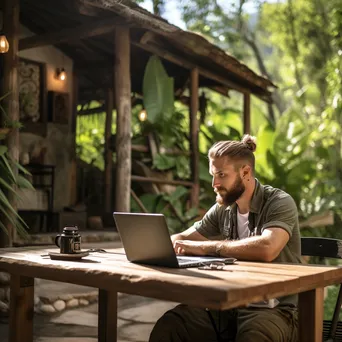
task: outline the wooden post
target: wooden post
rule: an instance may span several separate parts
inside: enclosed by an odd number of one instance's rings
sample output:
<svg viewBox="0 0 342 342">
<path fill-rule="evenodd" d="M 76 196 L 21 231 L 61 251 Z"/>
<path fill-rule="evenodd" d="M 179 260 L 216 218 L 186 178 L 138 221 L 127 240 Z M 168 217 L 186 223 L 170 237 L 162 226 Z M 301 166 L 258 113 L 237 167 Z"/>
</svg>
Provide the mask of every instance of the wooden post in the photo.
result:
<svg viewBox="0 0 342 342">
<path fill-rule="evenodd" d="M 111 141 L 112 129 L 113 104 L 113 89 L 107 89 L 106 106 L 106 110 L 105 133 L 105 165 L 104 180 L 105 190 L 104 188 L 105 196 L 105 212 L 108 213 L 113 209 L 112 206 L 111 196 L 112 192 L 112 174 L 113 158 L 110 141 Z"/>
<path fill-rule="evenodd" d="M 99 308 L 98 313 L 98 342 L 108 342 L 117 341 L 117 292 L 113 291 L 108 291 L 99 289 L 99 300 L 98 304 Z"/>
<path fill-rule="evenodd" d="M 9 43 L 9 51 L 4 54 L 4 67 L 3 94 L 10 94 L 5 99 L 4 106 L 10 121 L 19 121 L 19 98 L 18 75 L 17 69 L 18 67 L 18 46 L 19 24 L 19 0 L 5 0 L 3 16 L 4 20 L 4 31 Z M 6 142 L 8 149 L 8 154 L 13 162 L 18 162 L 19 158 L 19 133 L 18 129 L 13 129 L 9 135 Z M 7 230 L 8 236 L 4 236 L 6 241 L 2 241 L 2 244 L 6 246 L 12 246 L 13 240 L 16 236 L 16 229 L 8 220 L 4 220 L 4 224 Z M 17 200 L 15 195 L 11 191 L 8 194 L 8 199 L 12 207 L 17 211 Z M 18 169 L 13 164 L 11 165 L 14 175 L 17 175 Z M 11 212 L 8 214 L 14 216 Z"/>
<path fill-rule="evenodd" d="M 73 136 L 72 155 L 71 167 L 70 178 L 70 204 L 73 205 L 77 204 L 78 197 L 77 194 L 77 174 L 76 151 L 76 140 L 77 116 L 78 94 L 78 78 L 75 70 L 72 75 L 72 95 L 71 126 L 71 132 Z"/>
<path fill-rule="evenodd" d="M 323 314 L 324 310 L 323 306 L 324 300 L 324 288 L 318 288 L 305 292 L 299 293 L 298 309 L 299 317 L 299 324 L 298 341 L 303 342 L 322 342 L 323 324 Z"/>
<path fill-rule="evenodd" d="M 250 102 L 250 93 L 244 93 L 244 102 L 243 121 L 243 128 L 244 134 L 250 134 L 251 130 L 251 121 Z"/>
<path fill-rule="evenodd" d="M 34 279 L 15 275 L 11 275 L 10 286 L 10 308 L 9 331 L 9 341 L 14 342 L 33 342 L 33 327 L 34 305 Z"/>
<path fill-rule="evenodd" d="M 199 108 L 199 73 L 198 68 L 191 69 L 190 99 L 190 141 L 191 163 L 191 176 L 193 184 L 191 195 L 191 207 L 199 207 L 199 194 L 200 190 L 199 179 L 199 148 L 198 144 L 199 126 L 199 121 L 197 117 L 198 112 Z"/>
<path fill-rule="evenodd" d="M 116 211 L 130 211 L 131 168 L 131 90 L 130 67 L 130 40 L 129 29 L 126 27 L 117 26 L 115 34 L 115 43 L 116 47 L 115 56 L 115 86 L 117 117 L 116 146 L 116 188 L 115 207 Z"/>
</svg>

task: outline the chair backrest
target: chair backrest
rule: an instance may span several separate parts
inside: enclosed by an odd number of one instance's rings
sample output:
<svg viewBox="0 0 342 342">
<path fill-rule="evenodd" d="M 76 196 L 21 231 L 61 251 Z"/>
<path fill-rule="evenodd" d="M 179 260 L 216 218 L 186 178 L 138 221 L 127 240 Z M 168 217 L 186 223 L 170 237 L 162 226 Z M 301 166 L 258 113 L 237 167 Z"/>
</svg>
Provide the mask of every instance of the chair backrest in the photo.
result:
<svg viewBox="0 0 342 342">
<path fill-rule="evenodd" d="M 308 237 L 302 237 L 301 242 L 302 256 L 314 256 L 322 258 L 320 259 L 329 258 L 335 258 L 342 259 L 342 240 L 334 239 L 330 238 Z M 326 320 L 323 324 L 324 336 L 324 341 L 335 341 L 335 337 L 339 336 L 340 333 L 338 328 L 339 324 L 338 322 L 341 309 L 342 301 L 342 286 L 340 286 L 339 293 L 336 302 L 333 317 L 331 321 Z M 340 341 L 340 339 L 336 339 L 336 341 Z"/>
<path fill-rule="evenodd" d="M 303 256 L 315 256 L 323 258 L 337 258 L 342 259 L 342 240 L 328 238 L 310 237 L 301 237 L 301 251 Z"/>
</svg>

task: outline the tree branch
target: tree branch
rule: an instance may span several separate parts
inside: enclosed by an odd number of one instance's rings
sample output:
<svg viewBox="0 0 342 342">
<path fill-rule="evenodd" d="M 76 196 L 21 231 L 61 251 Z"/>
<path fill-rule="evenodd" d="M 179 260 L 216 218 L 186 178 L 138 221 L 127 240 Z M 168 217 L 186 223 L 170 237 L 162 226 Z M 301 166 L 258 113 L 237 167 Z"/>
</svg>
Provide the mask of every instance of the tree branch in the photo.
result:
<svg viewBox="0 0 342 342">
<path fill-rule="evenodd" d="M 243 40 L 249 45 L 253 52 L 257 62 L 260 72 L 268 78 L 271 79 L 271 76 L 267 70 L 264 62 L 259 48 L 256 43 L 256 39 L 255 35 L 250 32 L 243 18 L 243 12 L 242 8 L 246 0 L 240 0 L 239 4 L 239 8 L 237 13 L 238 25 L 238 30 Z M 281 102 L 279 96 L 274 96 L 273 94 L 272 98 L 273 102 L 281 114 L 285 109 L 284 105 Z M 268 114 L 269 118 L 274 125 L 275 123 L 275 115 L 273 106 L 270 103 L 268 106 Z"/>
<path fill-rule="evenodd" d="M 294 23 L 295 19 L 293 11 L 293 5 L 292 0 L 288 0 L 288 14 L 290 35 L 292 38 L 292 48 L 290 49 L 295 69 L 295 76 L 298 86 L 299 90 L 302 91 L 304 87 L 303 84 L 298 66 L 299 45 L 298 42 L 296 31 Z M 303 106 L 305 106 L 306 101 L 306 97 L 304 93 L 304 91 L 301 97 Z"/>
<path fill-rule="evenodd" d="M 152 0 L 153 2 L 153 12 L 155 15 L 162 16 L 162 13 L 163 15 L 165 5 L 164 0 Z"/>
</svg>

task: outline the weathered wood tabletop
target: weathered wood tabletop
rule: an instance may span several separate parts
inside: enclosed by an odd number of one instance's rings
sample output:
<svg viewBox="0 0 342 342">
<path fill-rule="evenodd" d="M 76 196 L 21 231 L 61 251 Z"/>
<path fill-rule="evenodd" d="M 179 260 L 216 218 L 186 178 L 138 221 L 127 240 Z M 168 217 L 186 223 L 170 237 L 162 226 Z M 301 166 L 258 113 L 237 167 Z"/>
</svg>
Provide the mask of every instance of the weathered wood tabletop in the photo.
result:
<svg viewBox="0 0 342 342">
<path fill-rule="evenodd" d="M 299 293 L 300 330 L 300 341 L 321 341 L 323 313 L 323 287 L 342 282 L 342 268 L 335 267 L 245 262 L 238 262 L 233 265 L 225 265 L 225 271 L 201 270 L 197 268 L 181 269 L 174 269 L 133 264 L 127 261 L 123 249 L 106 250 L 109 253 L 93 253 L 79 261 L 63 261 L 51 260 L 47 253 L 57 249 L 33 248 L 16 248 L 0 250 L 0 269 L 11 273 L 10 341 L 32 341 L 33 291 L 33 278 L 40 278 L 94 287 L 99 288 L 99 341 L 116 341 L 116 310 L 117 292 L 122 292 L 188 304 L 201 307 L 222 310 L 245 305 L 251 302 L 292 294 Z M 28 316 L 27 311 L 32 309 L 32 314 Z M 26 330 L 25 334 L 21 331 Z"/>
</svg>

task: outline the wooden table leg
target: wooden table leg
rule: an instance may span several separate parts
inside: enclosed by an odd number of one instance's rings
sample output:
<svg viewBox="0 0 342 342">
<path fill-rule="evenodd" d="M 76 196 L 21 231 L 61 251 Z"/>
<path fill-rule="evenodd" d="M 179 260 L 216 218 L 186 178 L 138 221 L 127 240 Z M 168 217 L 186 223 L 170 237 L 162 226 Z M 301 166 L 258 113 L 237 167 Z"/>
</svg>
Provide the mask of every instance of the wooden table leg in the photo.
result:
<svg viewBox="0 0 342 342">
<path fill-rule="evenodd" d="M 99 289 L 99 308 L 98 313 L 99 311 L 98 318 L 98 342 L 117 342 L 117 292 L 113 291 L 108 291 Z"/>
<path fill-rule="evenodd" d="M 9 328 L 9 342 L 33 342 L 33 327 L 34 305 L 34 278 L 23 277 L 15 275 L 11 275 L 10 286 L 10 305 Z"/>
<path fill-rule="evenodd" d="M 316 289 L 300 293 L 299 296 L 299 341 L 304 342 L 322 342 L 323 326 L 324 298 L 324 288 L 318 288 Z"/>
</svg>

